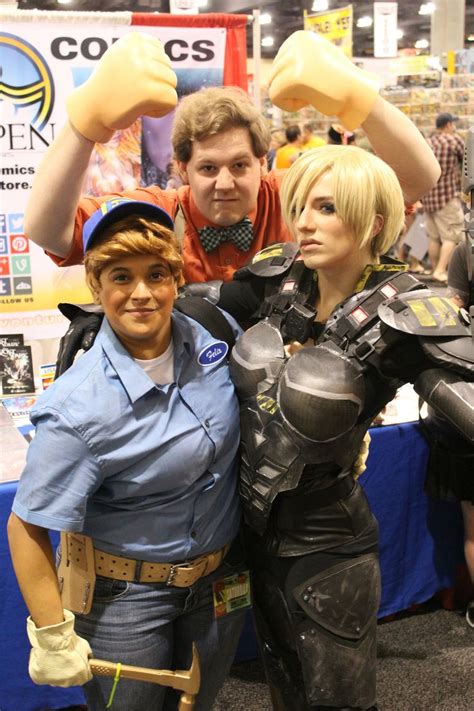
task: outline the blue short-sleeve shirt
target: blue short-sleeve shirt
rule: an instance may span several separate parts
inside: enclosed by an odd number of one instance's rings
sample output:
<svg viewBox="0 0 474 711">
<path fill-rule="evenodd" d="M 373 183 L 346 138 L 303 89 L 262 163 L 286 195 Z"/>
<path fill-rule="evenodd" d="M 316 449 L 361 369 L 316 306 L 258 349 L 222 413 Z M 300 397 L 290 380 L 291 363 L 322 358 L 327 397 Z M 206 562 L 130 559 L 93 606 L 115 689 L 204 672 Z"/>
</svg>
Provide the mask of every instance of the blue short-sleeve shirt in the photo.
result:
<svg viewBox="0 0 474 711">
<path fill-rule="evenodd" d="M 124 348 L 105 319 L 93 346 L 39 398 L 30 415 L 37 432 L 29 448 L 26 467 L 20 479 L 12 510 L 23 520 L 49 529 L 79 531 L 92 537 L 96 547 L 121 555 L 145 560 L 176 561 L 194 557 L 222 546 L 234 538 L 239 527 L 240 511 L 237 490 L 237 455 L 240 435 L 238 405 L 225 356 L 220 358 L 215 338 L 197 322 L 178 312 L 172 312 L 175 382 L 161 386 L 155 384 Z"/>
</svg>

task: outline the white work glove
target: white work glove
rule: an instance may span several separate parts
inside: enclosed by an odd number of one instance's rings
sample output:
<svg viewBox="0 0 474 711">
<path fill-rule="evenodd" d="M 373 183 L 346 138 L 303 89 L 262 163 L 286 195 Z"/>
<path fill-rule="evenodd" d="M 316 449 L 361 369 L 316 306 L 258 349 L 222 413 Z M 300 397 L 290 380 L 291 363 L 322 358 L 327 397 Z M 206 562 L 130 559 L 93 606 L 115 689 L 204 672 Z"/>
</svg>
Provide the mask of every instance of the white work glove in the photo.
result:
<svg viewBox="0 0 474 711">
<path fill-rule="evenodd" d="M 141 115 L 160 117 L 170 112 L 177 104 L 177 95 L 176 91 L 177 79 L 162 44 L 157 38 L 145 33 L 132 32 L 126 35 L 109 47 L 86 82 L 71 92 L 66 101 L 67 112 L 71 123 L 84 137 L 95 142 L 107 142 L 116 130 L 129 128 Z"/>
<path fill-rule="evenodd" d="M 29 675 L 36 684 L 48 684 L 53 686 L 66 687 L 84 684 L 92 678 L 88 657 L 92 656 L 92 651 L 87 641 L 77 635 L 74 631 L 74 614 L 68 610 L 64 609 L 64 621 L 54 625 L 37 628 L 31 617 L 27 617 L 27 635 L 32 646 L 29 662 Z"/>
</svg>

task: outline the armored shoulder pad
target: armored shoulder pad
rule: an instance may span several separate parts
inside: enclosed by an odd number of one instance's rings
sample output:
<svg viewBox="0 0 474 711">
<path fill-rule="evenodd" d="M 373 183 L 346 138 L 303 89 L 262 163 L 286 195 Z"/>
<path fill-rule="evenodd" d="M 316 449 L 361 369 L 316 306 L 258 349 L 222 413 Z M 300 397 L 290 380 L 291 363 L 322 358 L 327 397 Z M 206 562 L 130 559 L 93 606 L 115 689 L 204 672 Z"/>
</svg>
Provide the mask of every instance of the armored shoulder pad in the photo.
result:
<svg viewBox="0 0 474 711">
<path fill-rule="evenodd" d="M 249 276 L 272 277 L 283 274 L 290 269 L 299 251 L 296 243 L 288 242 L 273 244 L 260 251 L 252 258 L 251 262 L 234 274 L 234 279 L 243 280 Z"/>
<path fill-rule="evenodd" d="M 378 308 L 378 314 L 382 322 L 396 330 L 419 336 L 445 338 L 470 335 L 470 328 L 465 315 L 465 311 L 459 308 L 451 299 L 440 295 L 428 289 L 421 289 L 416 291 L 400 293 L 384 301 Z"/>
<path fill-rule="evenodd" d="M 179 289 L 178 297 L 177 301 L 179 302 L 180 300 L 190 296 L 196 296 L 204 298 L 211 302 L 212 304 L 216 304 L 219 302 L 221 286 L 223 282 L 219 280 L 214 280 L 214 281 L 190 283 L 185 285 Z"/>
</svg>

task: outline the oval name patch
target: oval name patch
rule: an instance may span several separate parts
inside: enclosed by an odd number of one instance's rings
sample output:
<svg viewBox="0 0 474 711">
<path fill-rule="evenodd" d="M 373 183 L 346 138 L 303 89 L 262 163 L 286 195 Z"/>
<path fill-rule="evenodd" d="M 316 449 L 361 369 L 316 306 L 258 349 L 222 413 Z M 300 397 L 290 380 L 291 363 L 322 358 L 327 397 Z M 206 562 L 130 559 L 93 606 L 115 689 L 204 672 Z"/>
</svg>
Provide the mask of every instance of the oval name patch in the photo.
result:
<svg viewBox="0 0 474 711">
<path fill-rule="evenodd" d="M 213 343 L 210 345 L 205 347 L 200 353 L 198 357 L 198 362 L 203 366 L 210 366 L 218 363 L 224 359 L 228 351 L 228 344 L 224 342 L 219 341 Z"/>
</svg>

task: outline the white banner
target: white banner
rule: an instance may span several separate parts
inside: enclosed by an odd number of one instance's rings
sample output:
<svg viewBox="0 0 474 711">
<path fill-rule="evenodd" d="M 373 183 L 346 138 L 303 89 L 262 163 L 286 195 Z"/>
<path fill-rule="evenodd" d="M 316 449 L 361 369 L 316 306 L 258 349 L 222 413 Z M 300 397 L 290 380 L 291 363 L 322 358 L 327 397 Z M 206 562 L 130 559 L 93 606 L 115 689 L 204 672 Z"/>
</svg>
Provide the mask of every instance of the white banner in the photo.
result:
<svg viewBox="0 0 474 711">
<path fill-rule="evenodd" d="M 396 57 L 398 52 L 397 33 L 397 17 L 398 3 L 394 2 L 373 2 L 374 14 L 374 57 L 382 58 L 383 57 Z"/>
<path fill-rule="evenodd" d="M 41 328 L 44 338 L 56 337 L 64 333 L 64 321 L 55 308 L 59 301 L 88 302 L 91 295 L 85 286 L 82 267 L 58 268 L 40 249 L 25 238 L 23 228 L 23 215 L 33 179 L 42 156 L 66 119 L 65 97 L 86 80 L 107 48 L 120 37 L 132 31 L 146 32 L 161 39 L 178 77 L 178 93 L 186 94 L 207 85 L 222 85 L 226 31 L 222 28 L 135 26 L 113 23 L 94 26 L 92 15 L 90 23 L 47 23 L 21 22 L 3 23 L 0 33 L 0 101 L 1 113 L 0 138 L 0 333 L 21 332 L 27 337 L 34 331 L 36 339 Z M 173 113 L 162 119 L 144 119 L 126 131 L 116 133 L 108 144 L 98 146 L 92 158 L 85 191 L 96 194 L 129 189 L 152 182 L 163 184 L 171 157 L 170 130 Z M 57 194 L 58 204 L 63 195 Z"/>
</svg>

